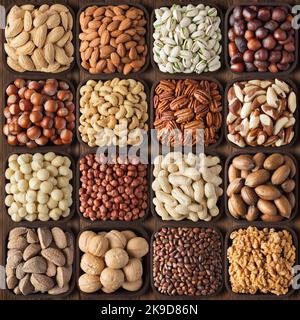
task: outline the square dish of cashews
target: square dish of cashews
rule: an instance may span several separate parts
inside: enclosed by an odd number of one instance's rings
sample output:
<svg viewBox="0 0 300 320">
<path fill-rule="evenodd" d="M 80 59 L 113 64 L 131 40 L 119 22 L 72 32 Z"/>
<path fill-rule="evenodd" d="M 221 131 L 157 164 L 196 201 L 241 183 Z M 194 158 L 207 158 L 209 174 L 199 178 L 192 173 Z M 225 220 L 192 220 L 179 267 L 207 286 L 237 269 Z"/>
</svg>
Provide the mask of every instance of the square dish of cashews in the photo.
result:
<svg viewBox="0 0 300 320">
<path fill-rule="evenodd" d="M 14 222 L 19 222 L 23 220 L 31 221 L 40 220 L 40 221 L 57 220 L 69 216 L 71 207 L 73 202 L 72 197 L 73 188 L 70 181 L 73 177 L 73 173 L 71 169 L 71 160 L 66 156 L 57 155 L 53 152 L 49 152 L 44 154 L 39 153 L 31 154 L 13 154 L 8 157 L 8 167 L 5 172 L 5 178 L 9 181 L 5 186 L 6 197 L 5 198 L 5 204 L 8 209 L 8 213 Z"/>
<path fill-rule="evenodd" d="M 170 152 L 164 156 L 160 155 L 155 158 L 153 174 L 155 178 L 152 184 L 152 188 L 154 192 L 153 202 L 155 206 L 156 213 L 164 220 L 172 220 L 179 221 L 185 219 L 191 220 L 195 222 L 200 220 L 209 221 L 220 213 L 217 205 L 218 199 L 224 193 L 221 187 L 222 181 L 220 174 L 222 170 L 219 157 L 202 154 L 196 155 L 192 153 L 184 154 L 180 152 Z"/>
<path fill-rule="evenodd" d="M 80 107 L 79 126 L 78 128 L 82 141 L 92 147 L 101 147 L 115 145 L 121 146 L 142 144 L 143 138 L 143 133 L 148 132 L 148 112 L 147 97 L 144 86 L 142 83 L 133 79 L 121 79 L 115 78 L 111 80 L 103 81 L 88 80 L 80 89 Z"/>
</svg>

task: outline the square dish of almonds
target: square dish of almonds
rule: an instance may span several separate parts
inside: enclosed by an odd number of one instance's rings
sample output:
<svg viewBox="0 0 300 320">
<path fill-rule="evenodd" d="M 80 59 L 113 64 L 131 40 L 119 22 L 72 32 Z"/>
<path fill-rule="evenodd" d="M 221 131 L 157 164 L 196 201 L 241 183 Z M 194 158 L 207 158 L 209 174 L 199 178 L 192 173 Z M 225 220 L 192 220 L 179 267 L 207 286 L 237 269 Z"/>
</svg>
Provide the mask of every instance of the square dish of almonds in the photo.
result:
<svg viewBox="0 0 300 320">
<path fill-rule="evenodd" d="M 8 13 L 5 31 L 5 41 L 4 48 L 7 55 L 7 65 L 13 70 L 21 73 L 27 71 L 35 72 L 58 73 L 62 72 L 71 68 L 73 60 L 74 49 L 72 32 L 74 19 L 73 18 L 74 14 L 69 7 L 61 4 L 55 4 L 51 5 L 45 4 L 38 6 L 31 4 L 27 4 L 19 6 L 13 6 Z"/>
</svg>

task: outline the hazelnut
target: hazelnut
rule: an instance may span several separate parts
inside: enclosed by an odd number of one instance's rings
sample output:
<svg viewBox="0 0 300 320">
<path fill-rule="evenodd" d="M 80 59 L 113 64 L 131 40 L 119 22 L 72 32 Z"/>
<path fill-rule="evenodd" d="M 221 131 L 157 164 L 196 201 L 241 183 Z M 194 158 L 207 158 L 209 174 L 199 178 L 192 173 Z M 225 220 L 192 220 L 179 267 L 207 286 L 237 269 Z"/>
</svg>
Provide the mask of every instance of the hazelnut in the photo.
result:
<svg viewBox="0 0 300 320">
<path fill-rule="evenodd" d="M 85 253 L 82 257 L 81 259 L 80 266 L 83 271 L 88 274 L 93 275 L 100 275 L 102 271 L 105 267 L 105 264 L 103 259 L 95 256 L 89 253 Z"/>
<path fill-rule="evenodd" d="M 40 93 L 36 93 L 36 92 L 32 94 L 30 100 L 30 101 L 34 106 L 38 106 L 42 104 L 43 99 L 41 94 Z"/>
<path fill-rule="evenodd" d="M 134 282 L 142 278 L 143 272 L 143 267 L 141 262 L 140 259 L 135 258 L 131 258 L 127 264 L 123 269 L 123 271 L 125 275 L 126 281 L 130 282 Z"/>
<path fill-rule="evenodd" d="M 17 139 L 20 144 L 26 144 L 29 140 L 27 136 L 26 132 L 21 132 L 17 135 Z"/>
<path fill-rule="evenodd" d="M 59 130 L 65 129 L 66 125 L 66 120 L 63 118 L 59 117 L 55 117 L 54 125 L 56 129 L 61 129 Z"/>
<path fill-rule="evenodd" d="M 39 111 L 32 111 L 30 114 L 29 118 L 31 122 L 36 123 L 40 122 L 43 118 L 43 114 Z"/>
<path fill-rule="evenodd" d="M 48 143 L 48 138 L 45 136 L 41 135 L 38 139 L 35 139 L 36 144 L 40 146 L 44 146 L 45 145 Z"/>
<path fill-rule="evenodd" d="M 20 113 L 20 109 L 19 104 L 11 104 L 9 107 L 9 111 L 11 115 L 18 115 Z"/>
<path fill-rule="evenodd" d="M 58 105 L 56 100 L 49 100 L 45 102 L 44 107 L 47 112 L 56 112 L 58 108 Z"/>
<path fill-rule="evenodd" d="M 126 249 L 130 257 L 140 258 L 144 256 L 148 253 L 149 249 L 149 245 L 147 241 L 144 238 L 140 237 L 136 237 L 134 238 L 133 238 L 128 241 Z"/>
<path fill-rule="evenodd" d="M 27 135 L 29 139 L 34 140 L 38 139 L 41 135 L 41 130 L 40 128 L 36 126 L 33 126 L 27 129 Z"/>
<path fill-rule="evenodd" d="M 42 128 L 47 129 L 51 129 L 53 126 L 54 122 L 52 118 L 45 116 L 42 120 L 40 124 Z"/>
<path fill-rule="evenodd" d="M 10 84 L 7 88 L 6 90 L 6 94 L 9 96 L 10 95 L 16 95 L 18 93 L 18 89 L 14 84 Z"/>
<path fill-rule="evenodd" d="M 18 89 L 23 88 L 25 85 L 25 80 L 23 79 L 17 78 L 16 80 L 15 78 L 14 84 Z"/>
<path fill-rule="evenodd" d="M 18 124 L 21 128 L 26 129 L 30 128 L 31 122 L 29 117 L 30 116 L 24 113 L 18 118 Z"/>
<path fill-rule="evenodd" d="M 103 286 L 104 287 L 110 290 L 111 290 L 111 292 L 115 291 L 121 287 L 124 282 L 124 274 L 121 270 L 108 268 L 105 268 L 102 272 L 100 276 L 100 281 Z"/>
</svg>

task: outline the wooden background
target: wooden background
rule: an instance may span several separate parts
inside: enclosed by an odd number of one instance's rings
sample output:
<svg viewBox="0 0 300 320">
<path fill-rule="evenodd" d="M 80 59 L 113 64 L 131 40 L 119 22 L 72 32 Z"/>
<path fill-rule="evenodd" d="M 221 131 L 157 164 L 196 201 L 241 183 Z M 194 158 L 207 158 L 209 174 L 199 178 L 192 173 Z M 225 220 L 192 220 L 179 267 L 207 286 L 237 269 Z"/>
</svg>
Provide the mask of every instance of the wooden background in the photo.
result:
<svg viewBox="0 0 300 320">
<path fill-rule="evenodd" d="M 14 224 L 11 221 L 9 217 L 5 214 L 4 200 L 5 194 L 2 178 L 0 188 L 1 189 L 0 208 L 1 212 L 0 217 L 0 238 L 3 242 L 7 234 Z M 0 156 L 0 175 L 3 176 L 5 168 L 5 163 L 8 153 L 18 151 L 18 149 L 9 147 L 6 142 L 1 129 L 0 142 L 1 147 Z M 174 2 L 181 4 L 190 1 L 136 0 L 131 0 L 130 4 L 140 3 L 146 6 L 147 10 L 151 13 L 152 9 L 164 5 L 169 5 Z M 145 80 L 150 88 L 154 81 L 168 77 L 157 73 L 150 65 L 145 72 L 138 77 Z M 0 76 L 1 94 L 5 89 L 4 85 L 9 81 L 13 81 L 16 77 L 8 71 L 3 63 L 0 63 Z M 73 70 L 68 73 L 66 77 L 74 83 L 75 87 L 78 85 L 79 81 L 87 78 L 86 74 L 80 72 L 76 65 Z M 216 73 L 214 77 L 220 81 L 225 86 L 227 81 L 237 77 L 223 66 L 221 71 Z M 222 9 L 224 17 L 228 7 L 233 4 L 239 4 L 243 2 L 234 0 L 220 1 L 222 0 L 211 0 L 210 4 L 216 4 Z M 155 230 L 159 229 L 161 223 L 156 220 L 151 216 L 142 225 L 148 230 L 150 235 Z M 228 229 L 235 224 L 225 216 L 224 212 L 222 218 L 215 224 L 220 228 L 224 235 Z M 80 154 L 88 150 L 87 148 L 79 147 L 79 143 L 75 141 L 71 147 L 66 150 L 77 160 Z M 81 227 L 88 225 L 88 223 L 79 221 L 78 213 L 75 213 L 74 217 L 68 225 L 71 226 L 76 236 Z M 87 0 L 83 1 L 77 0 L 70 0 L 68 1 L 57 1 L 63 3 L 67 3 L 77 12 L 78 8 L 88 3 L 98 2 Z M 233 148 L 229 147 L 224 139 L 220 146 L 217 148 L 217 152 L 221 154 L 224 158 L 233 151 Z M 234 299 L 236 298 L 223 287 L 222 293 L 212 299 Z M 300 73 L 298 65 L 295 71 L 289 76 L 299 87 L 300 79 Z M 300 240 L 300 217 L 299 214 L 294 222 L 289 224 L 292 227 L 297 231 L 298 237 Z M 300 159 L 300 146 L 298 140 L 294 146 L 287 149 Z M 140 299 L 161 299 L 149 289 L 148 293 L 138 298 Z M 82 299 L 81 295 L 76 288 L 68 298 L 74 300 Z M 0 300 L 13 298 L 5 293 L 5 291 L 0 290 Z M 6 8 L 16 1 L 0 0 L 0 5 L 4 5 Z M 287 299 L 300 299 L 300 293 L 299 291 Z M 42 3 L 45 1 L 36 1 L 26 0 L 21 3 Z M 2 50 L 0 50 L 0 62 L 3 62 L 4 58 Z M 1 49 L 3 46 L 3 34 L 1 33 L 0 37 Z M 6 252 L 0 251 L 0 261 L 3 261 L 3 256 Z M 115 0 L 107 1 L 102 1 L 102 3 L 113 4 Z M 24 299 L 24 297 L 18 296 L 13 299 Z M 293 4 L 297 3 L 294 1 L 284 1 Z M 299 126 L 299 118 L 295 124 Z M 25 299 L 33 299 L 26 296 Z M 47 1 L 50 3 L 56 1 Z M 258 1 L 261 3 L 266 1 Z M 247 297 L 242 298 L 247 300 Z M 1 118 L 3 116 L 1 111 Z"/>
</svg>

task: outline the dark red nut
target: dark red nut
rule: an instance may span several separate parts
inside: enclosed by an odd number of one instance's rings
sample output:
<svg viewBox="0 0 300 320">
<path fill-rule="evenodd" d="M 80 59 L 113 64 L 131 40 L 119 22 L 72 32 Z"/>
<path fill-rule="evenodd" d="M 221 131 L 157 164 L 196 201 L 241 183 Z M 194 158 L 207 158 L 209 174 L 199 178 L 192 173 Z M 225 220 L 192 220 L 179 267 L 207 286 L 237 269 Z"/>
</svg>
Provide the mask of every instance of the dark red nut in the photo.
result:
<svg viewBox="0 0 300 320">
<path fill-rule="evenodd" d="M 239 20 L 243 18 L 243 8 L 240 6 L 236 6 L 233 10 L 233 16 L 235 20 Z"/>
<path fill-rule="evenodd" d="M 267 50 L 268 49 L 263 48 L 259 49 L 259 50 L 255 52 L 254 57 L 255 60 L 264 61 L 268 60 L 269 55 L 269 51 Z"/>
<path fill-rule="evenodd" d="M 277 66 L 278 70 L 283 71 L 284 71 L 288 70 L 289 66 L 289 64 L 277 64 Z"/>
<path fill-rule="evenodd" d="M 257 70 L 256 66 L 252 63 L 248 62 L 245 62 L 245 68 L 247 72 L 256 72 Z"/>
<path fill-rule="evenodd" d="M 39 138 L 35 140 L 36 144 L 40 146 L 43 146 L 47 144 L 48 142 L 48 138 L 45 136 L 40 136 Z"/>
<path fill-rule="evenodd" d="M 249 21 L 255 19 L 257 15 L 257 12 L 249 7 L 244 7 L 242 14 L 246 21 Z"/>
<path fill-rule="evenodd" d="M 232 28 L 235 22 L 235 19 L 233 14 L 231 14 L 229 18 L 229 24 Z"/>
<path fill-rule="evenodd" d="M 43 129 L 50 129 L 52 128 L 54 123 L 53 118 L 45 116 L 42 120 L 40 124 Z"/>
<path fill-rule="evenodd" d="M 35 124 L 40 122 L 43 118 L 43 116 L 42 112 L 38 111 L 32 111 L 30 114 L 29 118 L 31 122 L 35 123 Z"/>
<path fill-rule="evenodd" d="M 258 19 L 264 22 L 265 22 L 269 21 L 271 17 L 271 13 L 270 9 L 266 8 L 261 8 L 258 10 L 257 17 Z"/>
<path fill-rule="evenodd" d="M 290 61 L 290 56 L 288 52 L 286 51 L 282 51 L 282 57 L 280 61 L 280 64 L 288 64 L 292 61 Z"/>
<path fill-rule="evenodd" d="M 291 43 L 286 44 L 283 46 L 284 50 L 286 50 L 288 52 L 294 52 L 295 50 L 295 44 L 293 42 L 289 42 Z"/>
<path fill-rule="evenodd" d="M 259 40 L 266 38 L 269 32 L 269 31 L 263 27 L 259 27 L 255 32 L 255 34 L 256 38 L 261 39 Z"/>
<path fill-rule="evenodd" d="M 276 63 L 280 61 L 281 59 L 281 55 L 282 57 L 281 51 L 277 50 L 273 50 L 272 52 L 271 50 L 269 57 L 269 61 L 272 63 Z"/>
<path fill-rule="evenodd" d="M 17 94 L 19 89 L 13 84 L 11 84 L 7 87 L 6 92 L 6 93 L 9 97 L 9 95 L 15 95 Z"/>
<path fill-rule="evenodd" d="M 281 22 L 285 21 L 285 20 L 287 16 L 287 12 L 282 8 L 276 7 L 278 8 L 274 8 L 272 12 L 272 20 L 276 21 L 277 22 Z"/>
<path fill-rule="evenodd" d="M 23 87 L 18 90 L 18 94 L 20 98 L 21 99 L 25 99 L 25 95 L 26 87 Z"/>
<path fill-rule="evenodd" d="M 57 93 L 57 98 L 62 101 L 72 100 L 70 98 L 70 91 L 64 90 L 59 90 Z"/>
<path fill-rule="evenodd" d="M 255 31 L 260 27 L 262 26 L 262 22 L 259 20 L 255 19 L 250 21 L 247 23 L 247 29 L 251 31 Z"/>
<path fill-rule="evenodd" d="M 284 22 L 280 25 L 280 28 L 285 31 L 290 31 L 292 28 L 291 22 L 287 21 L 286 21 Z"/>
<path fill-rule="evenodd" d="M 59 81 L 59 89 L 64 90 L 69 90 L 70 87 L 68 83 L 64 81 Z"/>
<path fill-rule="evenodd" d="M 277 73 L 278 72 L 278 68 L 276 64 L 275 63 L 271 63 L 268 68 L 269 71 L 273 73 Z"/>
<path fill-rule="evenodd" d="M 32 109 L 32 105 L 30 101 L 23 99 L 21 99 L 19 103 L 19 106 L 22 111 L 25 111 L 30 112 Z"/>
<path fill-rule="evenodd" d="M 253 38 L 255 37 L 255 35 L 253 31 L 248 30 L 246 31 L 244 36 L 247 41 L 248 41 Z"/>
<path fill-rule="evenodd" d="M 248 49 L 254 51 L 256 51 L 261 48 L 261 42 L 257 39 L 253 38 L 255 39 L 250 39 L 247 44 Z"/>
<path fill-rule="evenodd" d="M 269 62 L 267 61 L 254 60 L 254 64 L 256 68 L 257 68 L 259 72 L 266 72 L 269 65 Z"/>
<path fill-rule="evenodd" d="M 233 28 L 234 28 L 234 32 L 236 36 L 243 36 L 245 32 L 246 28 L 246 25 L 244 21 L 242 20 L 240 20 L 235 22 Z"/>
<path fill-rule="evenodd" d="M 9 135 L 8 134 L 7 139 L 8 144 L 14 146 L 18 144 L 17 136 L 13 135 Z"/>
<path fill-rule="evenodd" d="M 24 87 L 26 83 L 24 79 L 17 78 L 14 82 L 14 85 L 19 89 Z"/>
<path fill-rule="evenodd" d="M 247 50 L 247 43 L 244 37 L 236 37 L 235 40 L 235 44 L 239 52 L 243 53 L 244 52 Z"/>
<path fill-rule="evenodd" d="M 11 115 L 18 115 L 20 113 L 20 109 L 19 104 L 11 104 L 9 107 L 9 111 Z"/>
<path fill-rule="evenodd" d="M 45 102 L 44 107 L 47 112 L 56 112 L 58 108 L 58 105 L 56 100 L 49 100 Z"/>
<path fill-rule="evenodd" d="M 271 34 L 266 37 L 266 38 L 262 40 L 262 43 L 263 47 L 269 50 L 270 50 L 274 49 L 276 45 L 276 41 L 272 35 Z"/>
<path fill-rule="evenodd" d="M 58 88 L 58 84 L 57 80 L 53 79 L 48 79 L 50 80 L 47 80 L 43 89 L 43 93 L 44 93 L 50 96 L 54 96 L 57 92 Z"/>
<path fill-rule="evenodd" d="M 230 42 L 228 46 L 229 56 L 231 57 L 235 56 L 238 52 L 238 50 L 235 44 L 236 43 L 231 42 L 231 44 Z"/>
<path fill-rule="evenodd" d="M 233 28 L 230 28 L 228 31 L 228 38 L 232 43 L 234 41 L 236 36 L 234 31 Z"/>
<path fill-rule="evenodd" d="M 287 33 L 283 30 L 279 28 L 275 30 L 274 33 L 274 38 L 279 41 L 283 41 L 286 40 L 287 36 Z"/>
<path fill-rule="evenodd" d="M 244 64 L 242 63 L 239 63 L 231 65 L 231 67 L 230 67 L 233 72 L 239 72 L 237 73 L 242 72 L 244 71 Z"/>
<path fill-rule="evenodd" d="M 230 61 L 231 61 L 232 64 L 239 63 L 243 62 L 243 57 L 242 53 L 238 53 L 238 54 L 232 57 Z"/>
<path fill-rule="evenodd" d="M 275 31 L 278 28 L 279 24 L 275 21 L 271 20 L 272 21 L 268 21 L 266 24 L 265 22 L 264 28 L 265 28 L 271 32 Z"/>
<path fill-rule="evenodd" d="M 34 140 L 38 139 L 41 135 L 41 130 L 40 128 L 36 126 L 33 126 L 27 129 L 27 135 L 30 140 Z"/>
</svg>

